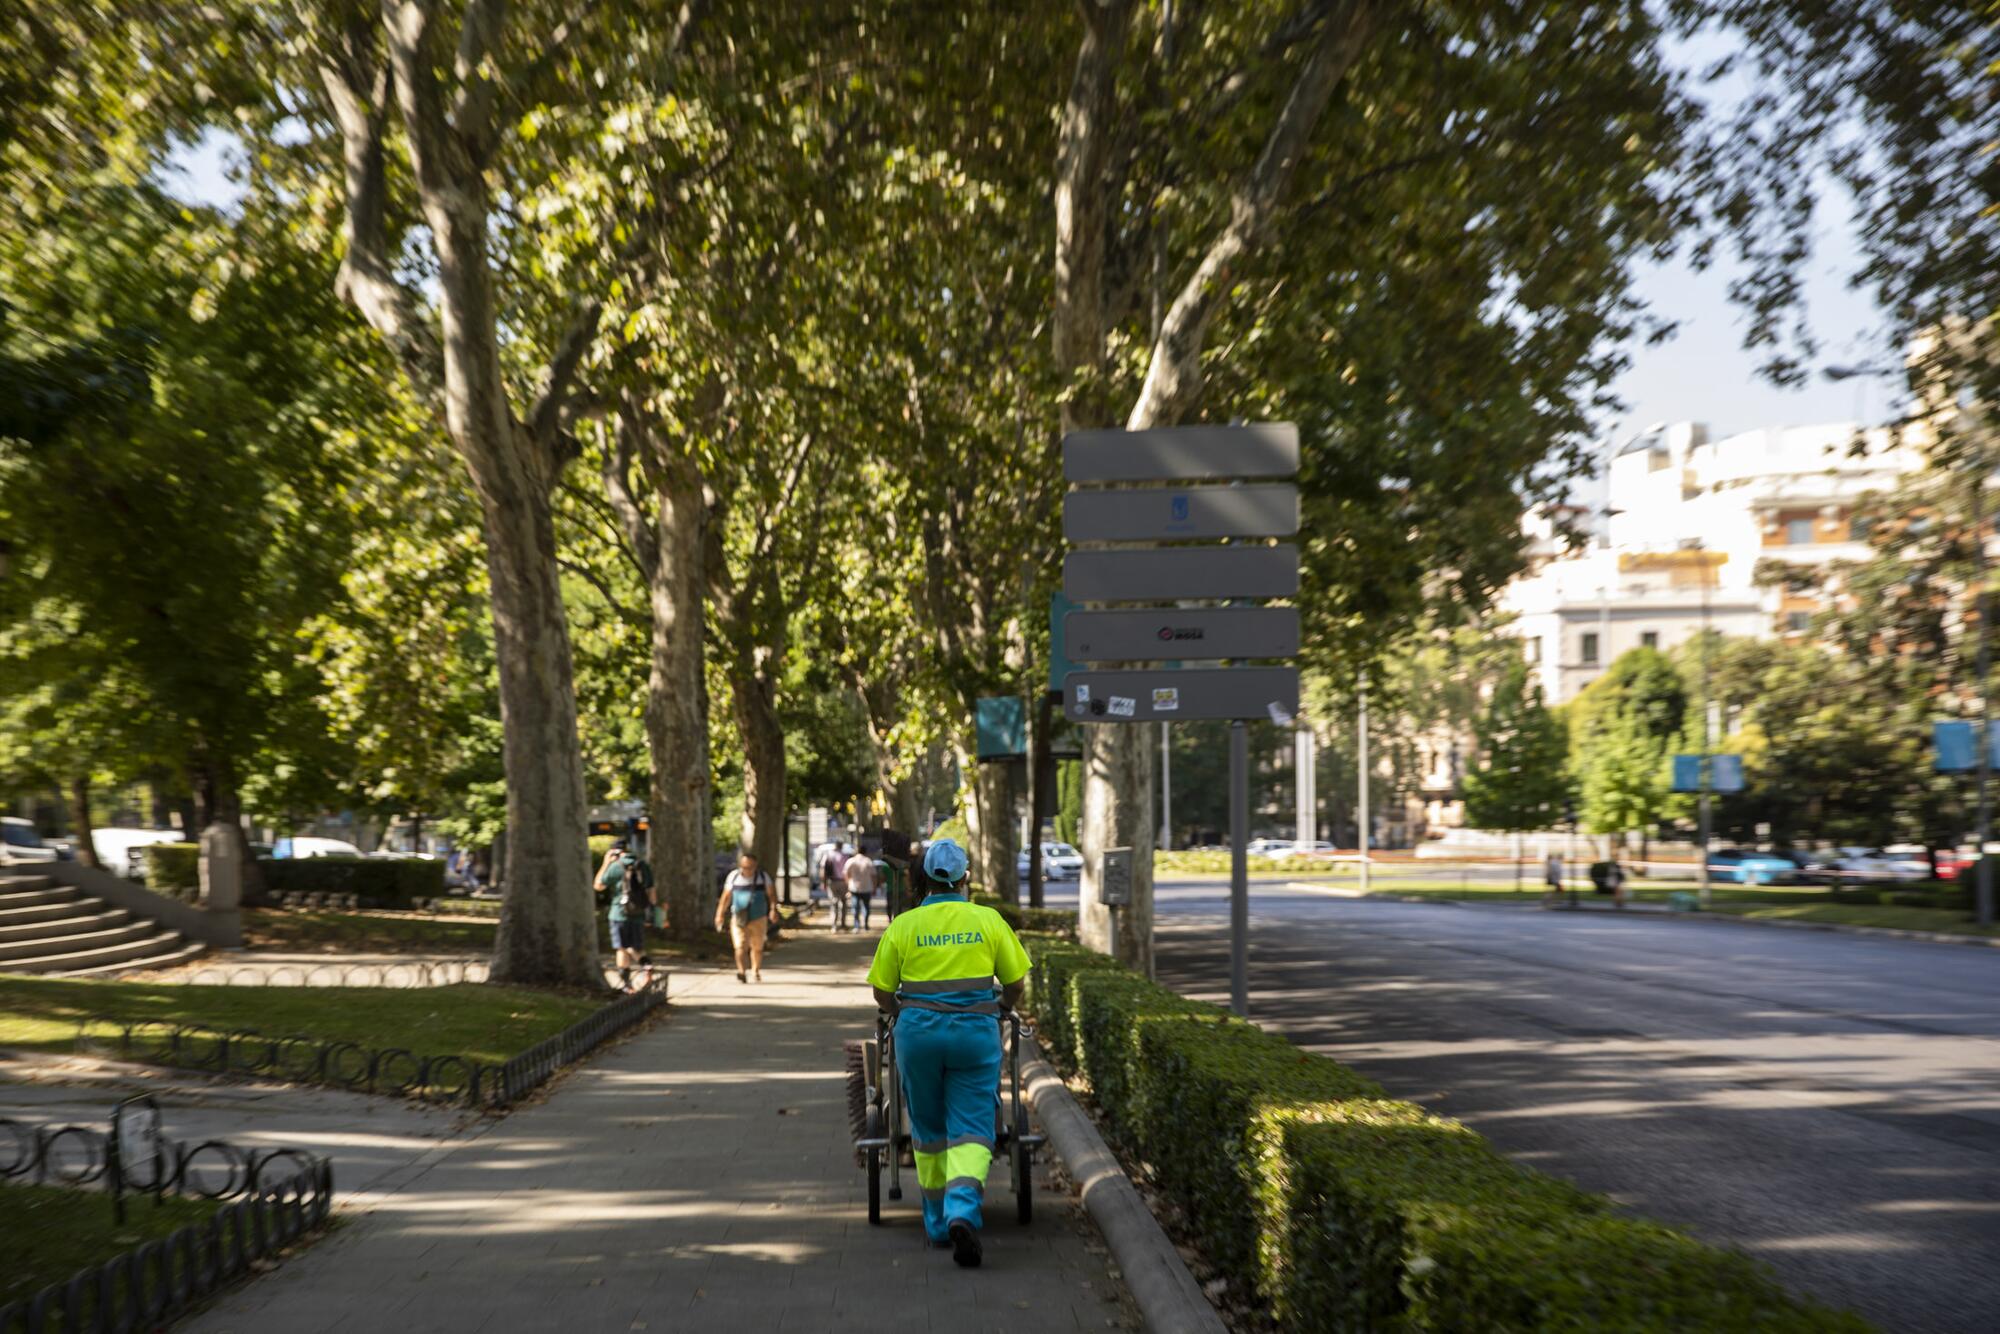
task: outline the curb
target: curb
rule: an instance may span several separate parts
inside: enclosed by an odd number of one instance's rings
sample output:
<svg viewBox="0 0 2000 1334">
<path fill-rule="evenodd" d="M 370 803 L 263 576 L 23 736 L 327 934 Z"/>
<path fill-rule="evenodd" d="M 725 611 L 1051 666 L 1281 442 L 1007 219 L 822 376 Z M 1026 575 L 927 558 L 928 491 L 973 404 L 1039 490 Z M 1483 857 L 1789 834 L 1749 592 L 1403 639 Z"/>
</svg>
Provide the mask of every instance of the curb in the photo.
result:
<svg viewBox="0 0 2000 1334">
<path fill-rule="evenodd" d="M 1036 1047 L 1022 1062 L 1022 1075 L 1036 1115 L 1079 1189 L 1086 1208 L 1102 1234 L 1148 1329 L 1155 1334 L 1227 1334 L 1227 1327 L 1205 1296 L 1151 1211 L 1103 1141 L 1092 1122 Z"/>
<path fill-rule="evenodd" d="M 1747 917 L 1735 914 L 1693 911 L 1672 913 L 1647 905 L 1632 905 L 1620 916 L 1631 921 L 1650 916 L 1673 920 L 1732 924 L 1746 927 L 1822 931 L 1865 937 L 1916 941 L 1927 943 L 2000 948 L 2000 938 L 1861 925 Z M 1534 904 L 1507 905 L 1380 892 L 1350 893 L 1310 884 L 1288 883 L 1282 888 L 1320 893 L 1335 898 L 1429 904 L 1456 907 L 1539 907 Z M 1564 906 L 1545 910 L 1613 913 L 1613 909 Z"/>
<path fill-rule="evenodd" d="M 1859 936 L 1918 941 L 1928 943 L 1993 947 L 2000 948 L 2000 938 L 1884 927 L 1872 927 L 1848 924 L 1769 919 L 1748 918 L 1732 914 L 1688 913 L 1677 915 L 1683 918 L 1752 927 L 1823 931 Z"/>
</svg>

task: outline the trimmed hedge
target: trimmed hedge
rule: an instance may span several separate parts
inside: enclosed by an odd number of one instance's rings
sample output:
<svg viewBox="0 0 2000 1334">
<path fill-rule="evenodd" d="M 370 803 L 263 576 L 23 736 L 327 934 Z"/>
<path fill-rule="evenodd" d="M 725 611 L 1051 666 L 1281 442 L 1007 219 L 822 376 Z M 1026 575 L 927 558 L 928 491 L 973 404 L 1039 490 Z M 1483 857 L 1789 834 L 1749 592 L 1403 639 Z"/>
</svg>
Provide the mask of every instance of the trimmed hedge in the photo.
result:
<svg viewBox="0 0 2000 1334">
<path fill-rule="evenodd" d="M 260 862 L 267 897 L 290 892 L 354 893 L 373 906 L 404 906 L 418 899 L 441 897 L 444 893 L 444 865 L 442 861 L 413 859 L 318 857 Z"/>
<path fill-rule="evenodd" d="M 1072 910 L 1037 908 L 1009 904 L 997 896 L 983 891 L 973 890 L 969 896 L 971 901 L 993 908 L 1018 933 L 1023 931 L 1047 933 L 1074 939 L 1077 932 L 1078 914 Z"/>
<path fill-rule="evenodd" d="M 189 842 L 152 844 L 142 849 L 147 887 L 158 893 L 174 896 L 193 895 L 199 890 L 199 844 Z"/>
<path fill-rule="evenodd" d="M 1033 937 L 1030 1004 L 1045 1051 L 1088 1079 L 1110 1134 L 1182 1205 L 1212 1260 L 1251 1283 L 1286 1331 L 1430 1330 L 1859 1331 L 1869 1327 L 1856 1317 L 1789 1296 L 1760 1264 L 1658 1225 L 1615 1213 L 1605 1199 L 1512 1163 L 1465 1126 L 1387 1096 L 1370 1080 L 1209 1005 L 1187 1000 L 1086 949 L 1051 937 Z"/>
</svg>

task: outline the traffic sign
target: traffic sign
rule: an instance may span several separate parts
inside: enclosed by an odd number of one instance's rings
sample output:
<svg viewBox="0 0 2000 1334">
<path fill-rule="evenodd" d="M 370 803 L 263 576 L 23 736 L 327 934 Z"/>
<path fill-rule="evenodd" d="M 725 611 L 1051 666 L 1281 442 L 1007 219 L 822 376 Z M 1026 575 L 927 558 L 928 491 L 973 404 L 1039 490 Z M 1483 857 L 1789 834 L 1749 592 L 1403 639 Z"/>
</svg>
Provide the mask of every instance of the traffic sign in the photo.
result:
<svg viewBox="0 0 2000 1334">
<path fill-rule="evenodd" d="M 1064 498 L 1064 536 L 1070 542 L 1121 541 L 1157 541 L 1216 538 L 1288 537 L 1299 529 L 1299 504 L 1297 487 L 1287 484 L 1075 491 Z"/>
<path fill-rule="evenodd" d="M 1137 431 L 1093 430 L 1070 432 L 1064 439 L 1064 475 L 1069 482 L 1180 481 L 1293 476 L 1298 471 L 1299 450 L 1297 426 L 1287 422 L 1220 426 L 1188 426 Z"/>
<path fill-rule="evenodd" d="M 1063 690 L 1065 715 L 1070 721 L 1097 723 L 1266 719 L 1286 725 L 1298 713 L 1299 677 L 1296 667 L 1250 667 L 1246 668 L 1102 670 L 1071 672 Z"/>
<path fill-rule="evenodd" d="M 1070 611 L 1063 619 L 1062 643 L 1068 659 L 1080 662 L 1143 661 L 1166 658 L 1229 659 L 1289 658 L 1299 650 L 1299 619 L 1297 610 L 1288 606 L 1150 610 Z"/>
<path fill-rule="evenodd" d="M 1063 593 L 1075 602 L 1111 602 L 1283 597 L 1295 595 L 1299 586 L 1298 551 L 1293 545 L 1072 551 L 1065 557 Z"/>
</svg>

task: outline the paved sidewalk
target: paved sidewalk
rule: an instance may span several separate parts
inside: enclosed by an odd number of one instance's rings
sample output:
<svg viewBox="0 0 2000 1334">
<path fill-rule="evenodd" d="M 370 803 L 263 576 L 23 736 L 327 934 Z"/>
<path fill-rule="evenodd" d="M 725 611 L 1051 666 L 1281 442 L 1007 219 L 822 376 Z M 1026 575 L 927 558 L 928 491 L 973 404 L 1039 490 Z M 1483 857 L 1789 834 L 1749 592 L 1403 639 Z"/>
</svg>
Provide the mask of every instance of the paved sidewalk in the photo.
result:
<svg viewBox="0 0 2000 1334">
<path fill-rule="evenodd" d="M 985 1267 L 963 1272 L 923 1241 L 912 1173 L 905 1173 L 906 1199 L 886 1206 L 883 1227 L 867 1224 L 864 1174 L 854 1166 L 845 1110 L 840 1040 L 867 1032 L 870 1010 L 862 975 L 875 938 L 804 932 L 768 960 L 765 984 L 738 985 L 732 972 L 677 970 L 667 1019 L 566 1076 L 544 1101 L 517 1111 L 476 1139 L 456 1143 L 346 1227 L 186 1323 L 205 1334 L 322 1330 L 515 1331 L 737 1330 L 749 1334 L 789 1331 L 1042 1331 L 1136 1327 L 1127 1299 L 1086 1216 L 1039 1171 L 1035 1224 L 1018 1228 L 1002 1159 L 990 1180 Z"/>
</svg>

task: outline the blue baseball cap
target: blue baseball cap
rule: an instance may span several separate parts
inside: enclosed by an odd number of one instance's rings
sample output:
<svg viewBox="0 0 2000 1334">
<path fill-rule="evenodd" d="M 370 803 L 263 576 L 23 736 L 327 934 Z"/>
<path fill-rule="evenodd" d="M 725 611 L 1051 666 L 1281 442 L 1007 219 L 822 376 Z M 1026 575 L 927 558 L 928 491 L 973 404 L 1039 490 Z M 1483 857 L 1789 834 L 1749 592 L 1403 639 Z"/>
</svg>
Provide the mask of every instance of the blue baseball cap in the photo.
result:
<svg viewBox="0 0 2000 1334">
<path fill-rule="evenodd" d="M 923 860 L 923 868 L 928 876 L 950 883 L 957 883 L 966 876 L 968 863 L 967 854 L 953 839 L 937 839 L 927 845 Z"/>
</svg>

